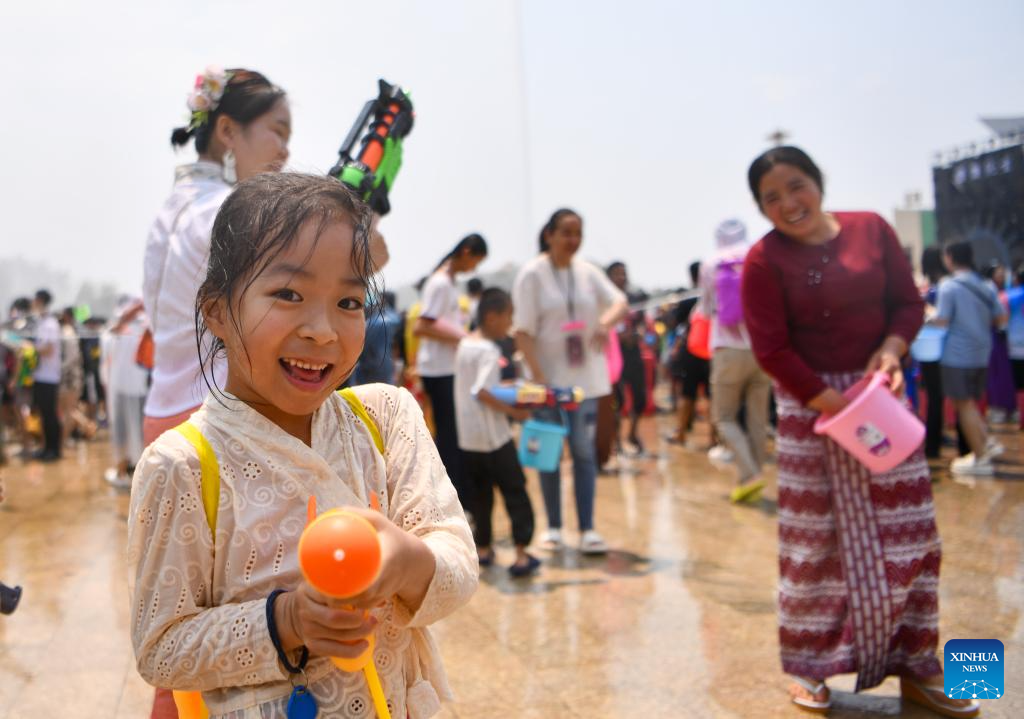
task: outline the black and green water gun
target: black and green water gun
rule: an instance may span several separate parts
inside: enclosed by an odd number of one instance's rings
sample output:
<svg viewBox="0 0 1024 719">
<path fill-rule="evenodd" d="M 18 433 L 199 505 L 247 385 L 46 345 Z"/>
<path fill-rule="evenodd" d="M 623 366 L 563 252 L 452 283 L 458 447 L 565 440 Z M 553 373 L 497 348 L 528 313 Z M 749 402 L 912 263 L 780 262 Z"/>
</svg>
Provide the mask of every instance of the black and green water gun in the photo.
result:
<svg viewBox="0 0 1024 719">
<path fill-rule="evenodd" d="M 413 106 L 409 94 L 400 87 L 379 79 L 379 95 L 366 103 L 339 150 L 339 159 L 328 174 L 355 189 L 378 215 L 386 215 L 390 210 L 389 194 L 401 165 L 403 141 L 412 129 L 414 118 Z"/>
</svg>

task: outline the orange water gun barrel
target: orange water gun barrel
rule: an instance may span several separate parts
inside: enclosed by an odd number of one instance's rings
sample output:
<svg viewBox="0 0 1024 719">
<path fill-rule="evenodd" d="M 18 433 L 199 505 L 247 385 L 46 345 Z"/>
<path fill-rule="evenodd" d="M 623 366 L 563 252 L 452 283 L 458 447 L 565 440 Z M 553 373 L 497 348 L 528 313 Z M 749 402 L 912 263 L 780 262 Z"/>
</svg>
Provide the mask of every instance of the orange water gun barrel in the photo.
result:
<svg viewBox="0 0 1024 719">
<path fill-rule="evenodd" d="M 299 562 L 302 573 L 308 583 L 322 593 L 333 598 L 343 599 L 360 594 L 373 584 L 380 572 L 380 546 L 376 531 L 368 521 L 359 515 L 341 510 L 329 510 L 312 521 L 304 531 L 299 542 Z"/>
<path fill-rule="evenodd" d="M 331 509 L 316 517 L 315 498 L 310 497 L 307 513 L 308 523 L 299 541 L 298 554 L 300 569 L 307 583 L 325 595 L 339 600 L 356 596 L 368 589 L 377 579 L 381 570 L 381 549 L 376 529 L 363 516 L 341 509 Z M 378 717 L 382 719 L 390 719 L 385 696 L 373 660 L 375 637 L 373 633 L 366 637 L 369 646 L 355 659 L 332 657 L 332 662 L 346 673 L 363 670 Z"/>
</svg>

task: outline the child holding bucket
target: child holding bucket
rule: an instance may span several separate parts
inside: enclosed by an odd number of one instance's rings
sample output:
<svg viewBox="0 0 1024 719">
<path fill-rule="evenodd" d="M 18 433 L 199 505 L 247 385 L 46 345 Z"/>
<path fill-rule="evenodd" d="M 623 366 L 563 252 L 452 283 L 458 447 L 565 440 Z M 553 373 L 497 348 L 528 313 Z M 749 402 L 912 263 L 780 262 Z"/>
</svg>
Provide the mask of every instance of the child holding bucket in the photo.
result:
<svg viewBox="0 0 1024 719">
<path fill-rule="evenodd" d="M 303 684 L 319 705 L 319 717 L 365 716 L 372 701 L 363 675 L 339 671 L 328 657 L 357 657 L 375 634 L 375 662 L 394 717 L 429 717 L 450 694 L 440 655 L 425 628 L 467 602 L 477 584 L 477 564 L 469 528 L 415 401 L 406 391 L 380 384 L 358 388 L 354 405 L 333 391 L 352 372 L 362 348 L 365 297 L 375 269 L 368 251 L 369 210 L 346 188 L 332 179 L 293 174 L 262 174 L 239 184 L 222 206 L 214 223 L 208 272 L 197 299 L 197 325 L 214 336 L 213 350 L 226 356 L 226 388 L 214 390 L 188 422 L 209 444 L 219 469 L 220 489 L 212 520 L 205 516 L 199 453 L 181 431 L 167 431 L 144 453 L 136 472 L 129 519 L 129 555 L 134 578 L 131 631 L 139 672 L 153 685 L 201 692 L 213 717 L 284 716 L 294 683 Z M 365 593 L 341 602 L 325 598 L 302 580 L 296 552 L 311 495 L 321 509 L 349 506 L 374 526 L 382 548 L 382 573 Z"/>
<path fill-rule="evenodd" d="M 923 305 L 905 256 L 891 227 L 873 213 L 827 213 L 822 210 L 823 176 L 813 160 L 797 147 L 776 147 L 759 156 L 749 168 L 748 183 L 759 208 L 775 227 L 747 253 L 742 282 L 744 315 L 758 362 L 775 379 L 779 419 L 777 437 L 779 495 L 780 639 L 783 669 L 795 679 L 789 691 L 794 705 L 822 713 L 832 705 L 826 679 L 838 673 L 857 672 L 857 691 L 876 686 L 888 675 L 899 675 L 902 697 L 946 716 L 971 717 L 978 713 L 978 703 L 952 699 L 944 695 L 942 667 L 936 655 L 938 636 L 938 581 L 941 552 L 935 522 L 928 467 L 919 449 L 892 470 L 873 474 L 831 440 L 813 432 L 819 414 L 836 415 L 849 403 L 842 393 L 868 373 L 885 372 L 894 395 L 902 392 L 901 359 L 923 322 Z"/>
<path fill-rule="evenodd" d="M 475 323 L 477 328 L 459 344 L 455 359 L 455 403 L 459 445 L 463 453 L 463 467 L 467 481 L 473 485 L 475 501 L 474 515 L 475 525 L 474 536 L 481 567 L 494 563 L 491 526 L 495 483 L 500 491 L 511 522 L 516 558 L 508 572 L 514 577 L 524 577 L 534 573 L 541 562 L 526 552 L 534 531 L 534 514 L 526 488 L 526 482 L 512 436 L 509 419 L 523 421 L 529 418 L 529 411 L 502 402 L 487 389 L 499 385 L 504 361 L 498 341 L 507 336 L 512 324 L 512 303 L 509 294 L 497 287 L 484 290 L 478 302 Z"/>
</svg>

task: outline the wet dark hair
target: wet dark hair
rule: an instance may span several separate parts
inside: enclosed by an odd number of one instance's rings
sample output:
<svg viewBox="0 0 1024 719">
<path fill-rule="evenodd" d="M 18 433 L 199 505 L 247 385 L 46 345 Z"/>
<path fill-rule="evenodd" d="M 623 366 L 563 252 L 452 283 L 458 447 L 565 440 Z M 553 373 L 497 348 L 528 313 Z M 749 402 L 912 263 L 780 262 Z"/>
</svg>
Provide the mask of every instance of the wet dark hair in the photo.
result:
<svg viewBox="0 0 1024 719">
<path fill-rule="evenodd" d="M 792 146 L 778 146 L 763 153 L 753 161 L 748 170 L 748 183 L 753 196 L 759 207 L 761 206 L 760 183 L 765 174 L 777 165 L 786 164 L 796 168 L 811 178 L 824 194 L 824 181 L 821 171 L 811 158 L 802 149 Z"/>
<path fill-rule="evenodd" d="M 944 248 L 944 252 L 948 254 L 953 264 L 959 267 L 969 268 L 973 269 L 974 259 L 973 248 L 970 242 L 961 240 L 948 243 Z"/>
<path fill-rule="evenodd" d="M 11 303 L 11 310 L 24 313 L 31 311 L 31 300 L 27 297 L 18 297 Z"/>
<path fill-rule="evenodd" d="M 481 293 L 484 289 L 483 283 L 481 279 L 477 277 L 473 277 L 467 281 L 467 293 L 470 295 L 476 295 Z"/>
<path fill-rule="evenodd" d="M 60 323 L 69 325 L 73 327 L 77 325 L 74 308 L 69 306 L 62 309 L 59 318 Z"/>
<path fill-rule="evenodd" d="M 484 319 L 487 314 L 498 313 L 507 311 L 512 305 L 512 301 L 509 293 L 502 289 L 495 287 L 484 289 L 478 304 L 476 314 L 476 326 L 481 327 L 484 323 Z"/>
<path fill-rule="evenodd" d="M 567 208 L 560 208 L 553 213 L 545 224 L 541 229 L 539 236 L 539 252 L 546 252 L 549 248 L 546 236 L 557 229 L 558 224 L 564 217 L 573 216 L 579 218 L 582 224 L 582 217 L 574 210 Z"/>
<path fill-rule="evenodd" d="M 257 72 L 240 68 L 227 70 L 231 77 L 225 85 L 224 92 L 215 110 L 209 113 L 206 121 L 198 127 L 191 129 L 187 126 L 175 128 L 172 132 L 171 143 L 174 147 L 184 146 L 190 139 L 194 139 L 197 152 L 202 153 L 208 149 L 217 120 L 222 115 L 226 115 L 245 127 L 269 111 L 286 94 L 284 90 L 274 85 L 263 75 Z"/>
<path fill-rule="evenodd" d="M 605 269 L 606 275 L 610 275 L 614 269 L 621 268 L 625 269 L 625 265 L 624 262 L 616 260 L 607 265 Z"/>
<path fill-rule="evenodd" d="M 486 257 L 488 253 L 488 246 L 486 241 L 483 236 L 478 233 L 471 233 L 460 240 L 450 252 L 446 254 L 434 268 L 435 271 L 441 267 L 446 262 L 465 252 L 472 256 L 479 257 Z"/>
<path fill-rule="evenodd" d="M 938 247 L 934 246 L 924 248 L 922 252 L 921 259 L 921 266 L 922 272 L 929 280 L 930 284 L 937 284 L 940 279 L 948 273 L 942 261 L 942 252 Z"/>
<path fill-rule="evenodd" d="M 224 341 L 215 337 L 204 346 L 209 331 L 203 313 L 203 308 L 222 299 L 226 300 L 227 320 L 232 323 L 236 332 L 242 333 L 234 308 L 259 276 L 282 254 L 294 245 L 302 228 L 309 223 L 315 223 L 317 243 L 328 226 L 339 222 L 351 224 L 354 229 L 351 268 L 371 297 L 379 296 L 380 290 L 375 279 L 369 247 L 371 211 L 347 186 L 329 177 L 293 173 L 263 173 L 239 183 L 221 206 L 213 225 L 207 274 L 197 293 L 195 312 L 196 338 L 203 377 L 212 393 L 215 388 L 208 369 L 217 355 L 225 350 Z"/>
</svg>

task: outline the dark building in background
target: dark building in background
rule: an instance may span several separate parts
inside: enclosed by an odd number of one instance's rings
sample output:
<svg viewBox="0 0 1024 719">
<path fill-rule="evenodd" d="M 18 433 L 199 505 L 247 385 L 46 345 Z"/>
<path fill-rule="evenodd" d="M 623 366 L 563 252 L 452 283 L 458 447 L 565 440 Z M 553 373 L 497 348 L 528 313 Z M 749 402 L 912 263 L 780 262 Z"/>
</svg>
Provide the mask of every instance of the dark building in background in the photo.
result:
<svg viewBox="0 0 1024 719">
<path fill-rule="evenodd" d="M 982 147 L 974 146 L 953 152 L 933 168 L 936 227 L 939 244 L 965 239 L 973 243 L 976 265 L 980 268 L 995 260 L 1014 268 L 1024 262 L 1024 118 L 983 119 L 996 136 Z"/>
</svg>

